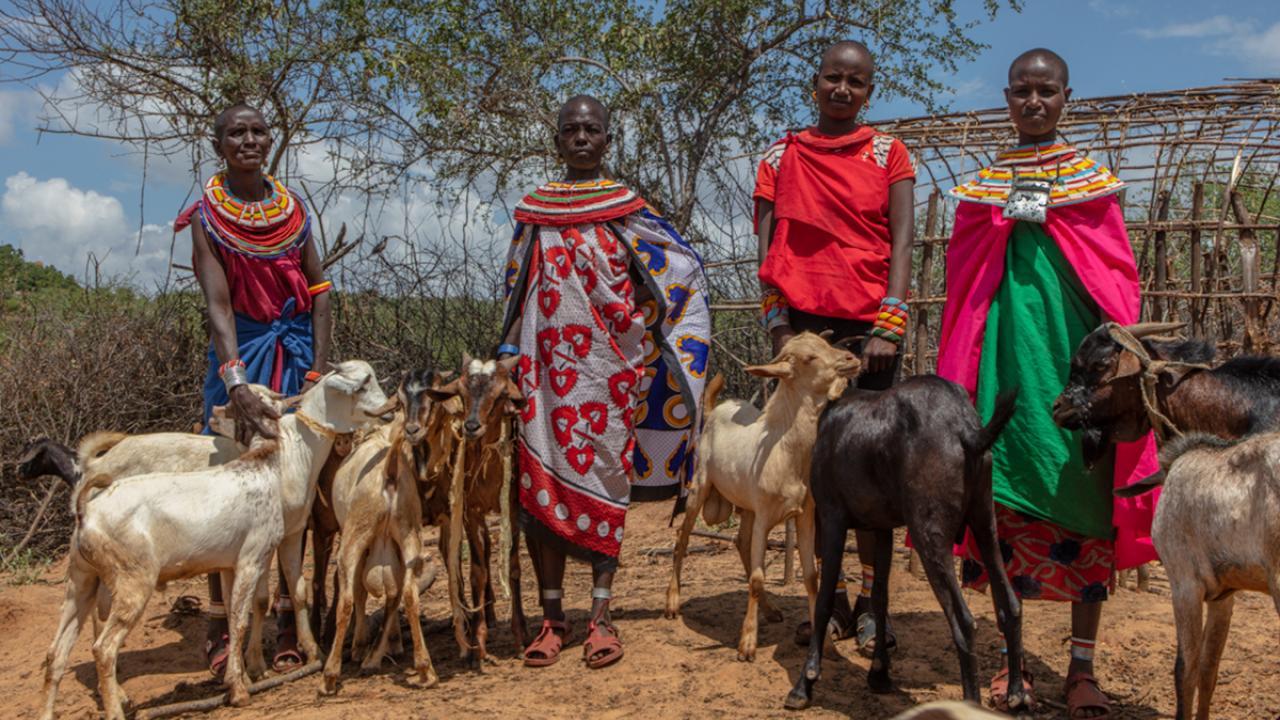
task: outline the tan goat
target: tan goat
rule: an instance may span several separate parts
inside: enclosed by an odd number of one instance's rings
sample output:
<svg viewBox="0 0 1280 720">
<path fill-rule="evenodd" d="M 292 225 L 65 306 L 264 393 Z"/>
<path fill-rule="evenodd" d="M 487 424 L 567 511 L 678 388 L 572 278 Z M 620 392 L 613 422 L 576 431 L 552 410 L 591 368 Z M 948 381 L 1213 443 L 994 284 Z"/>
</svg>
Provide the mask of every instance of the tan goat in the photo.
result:
<svg viewBox="0 0 1280 720">
<path fill-rule="evenodd" d="M 719 514 L 705 517 L 711 523 L 726 521 L 731 505 L 740 508 L 742 515 L 738 548 L 749 583 L 748 605 L 738 646 L 739 660 L 754 661 L 757 644 L 757 605 L 763 605 L 767 614 L 780 620 L 780 613 L 771 605 L 764 591 L 764 554 L 769 530 L 790 518 L 795 518 L 802 569 L 812 619 L 817 588 L 812 501 L 808 489 L 809 468 L 819 417 L 827 402 L 839 397 L 860 368 L 860 361 L 849 351 L 835 347 L 816 334 L 805 332 L 792 337 L 770 364 L 745 368 L 753 376 L 779 379 L 778 388 L 760 411 L 746 401 L 728 399 L 707 414 L 685 517 L 678 535 L 667 597 L 666 616 L 673 619 L 680 613 L 680 575 L 690 533 L 703 506 Z M 711 407 L 722 383 L 711 381 L 706 406 Z"/>
<path fill-rule="evenodd" d="M 364 441 L 339 468 L 332 486 L 332 509 L 342 532 L 338 555 L 337 611 L 333 644 L 325 666 L 323 693 L 336 693 L 342 662 L 342 645 L 353 610 L 356 614 L 352 659 L 359 657 L 368 644 L 365 605 L 368 596 L 384 599 L 384 621 L 379 643 L 363 657 L 362 671 L 377 670 L 394 637 L 399 637 L 398 606 L 403 603 L 411 630 L 416 678 L 424 687 L 438 682 L 423 636 L 418 608 L 418 576 L 425 562 L 420 536 L 422 523 L 421 486 L 426 484 L 427 434 L 428 421 L 433 405 L 426 392 L 439 381 L 437 372 L 416 370 L 405 377 L 385 411 L 400 409 L 392 425 Z"/>
</svg>

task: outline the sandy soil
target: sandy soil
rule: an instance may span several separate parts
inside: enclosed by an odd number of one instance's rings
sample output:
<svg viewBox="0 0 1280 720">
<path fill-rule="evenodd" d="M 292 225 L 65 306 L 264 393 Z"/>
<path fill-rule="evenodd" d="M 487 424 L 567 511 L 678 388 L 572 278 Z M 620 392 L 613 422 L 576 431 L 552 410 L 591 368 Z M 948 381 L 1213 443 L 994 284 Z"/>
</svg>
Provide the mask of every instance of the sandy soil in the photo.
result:
<svg viewBox="0 0 1280 720">
<path fill-rule="evenodd" d="M 515 658 L 503 603 L 492 647 L 500 661 L 479 671 L 460 661 L 448 627 L 442 581 L 428 591 L 424 603 L 430 651 L 442 680 L 435 688 L 419 689 L 402 682 L 401 671 L 388 662 L 379 675 L 360 676 L 354 663 L 348 663 L 339 695 L 329 698 L 317 697 L 318 674 L 254 697 L 250 708 L 212 712 L 208 718 L 303 718 L 532 717 L 614 718 L 644 714 L 651 717 L 777 717 L 804 656 L 790 639 L 806 608 L 800 583 L 781 586 L 781 554 L 771 552 L 768 587 L 787 618 L 780 624 L 761 623 L 759 658 L 753 663 L 737 662 L 735 646 L 746 602 L 746 586 L 736 552 L 725 543 L 695 537 L 691 546 L 709 549 L 692 556 L 686 566 L 683 617 L 673 621 L 662 618 L 671 557 L 646 555 L 646 550 L 670 547 L 675 532 L 667 527 L 668 503 L 634 506 L 614 603 L 627 654 L 619 665 L 591 672 L 580 661 L 590 583 L 588 569 L 571 565 L 565 598 L 578 636 L 555 667 L 526 670 Z M 958 667 L 943 616 L 925 582 L 908 574 L 904 557 L 897 556 L 890 604 L 901 647 L 892 661 L 897 690 L 887 695 L 870 694 L 864 680 L 870 662 L 857 655 L 851 641 L 839 643 L 837 656 L 827 658 L 813 707 L 802 717 L 886 718 L 919 702 L 960 698 Z M 1151 594 L 1122 589 L 1107 605 L 1098 663 L 1100 680 L 1115 700 L 1115 718 L 1169 717 L 1173 710 L 1174 626 L 1162 576 L 1157 569 Z M 204 619 L 168 613 L 170 602 L 180 594 L 203 594 L 203 583 L 188 580 L 154 595 L 142 625 L 129 637 L 120 660 L 120 678 L 128 694 L 143 707 L 217 694 L 202 661 Z M 32 717 L 41 698 L 42 663 L 62 599 L 65 562 L 52 567 L 42 583 L 0 587 L 0 717 Z M 1276 718 L 1280 713 L 1280 625 L 1269 597 L 1240 595 L 1215 699 L 1215 716 L 1226 718 Z M 1060 701 L 1069 632 L 1068 607 L 1037 602 L 1026 607 L 1024 630 L 1029 661 L 1041 699 Z M 96 718 L 95 673 L 87 632 L 76 645 L 58 704 L 60 718 Z M 967 591 L 966 598 L 978 619 L 981 672 L 988 679 L 999 663 L 998 637 L 988 597 Z M 1067 717 L 1059 704 L 1042 708 L 1039 718 Z M 536 612 L 536 589 L 525 584 L 526 607 Z"/>
</svg>

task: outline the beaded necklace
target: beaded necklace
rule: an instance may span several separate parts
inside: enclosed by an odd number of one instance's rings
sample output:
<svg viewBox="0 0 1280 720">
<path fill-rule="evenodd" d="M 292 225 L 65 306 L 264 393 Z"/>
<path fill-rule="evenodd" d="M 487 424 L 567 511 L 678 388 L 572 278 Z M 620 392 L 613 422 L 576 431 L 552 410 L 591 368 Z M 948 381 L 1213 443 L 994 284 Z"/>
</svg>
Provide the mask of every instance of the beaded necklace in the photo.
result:
<svg viewBox="0 0 1280 720">
<path fill-rule="evenodd" d="M 302 203 L 282 184 L 269 175 L 264 176 L 269 196 L 261 201 L 244 201 L 234 196 L 227 187 L 225 173 L 217 173 L 207 182 L 199 211 L 201 222 L 207 234 L 223 247 L 246 256 L 265 258 L 277 257 L 289 252 L 306 240 L 309 234 L 309 217 Z"/>
</svg>

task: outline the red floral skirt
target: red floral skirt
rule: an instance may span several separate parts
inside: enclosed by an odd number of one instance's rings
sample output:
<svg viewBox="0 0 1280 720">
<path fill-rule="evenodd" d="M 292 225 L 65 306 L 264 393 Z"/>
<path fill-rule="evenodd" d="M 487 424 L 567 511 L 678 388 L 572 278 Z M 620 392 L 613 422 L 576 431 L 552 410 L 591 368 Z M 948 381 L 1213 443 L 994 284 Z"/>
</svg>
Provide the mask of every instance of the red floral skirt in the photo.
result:
<svg viewBox="0 0 1280 720">
<path fill-rule="evenodd" d="M 1073 532 L 1047 520 L 1034 519 L 995 502 L 995 511 L 999 546 L 1010 582 L 1020 598 L 1066 602 L 1105 602 L 1113 582 L 1115 565 L 1114 540 L 1089 537 Z M 971 535 L 963 550 L 962 581 L 965 586 L 984 591 L 990 580 Z"/>
</svg>

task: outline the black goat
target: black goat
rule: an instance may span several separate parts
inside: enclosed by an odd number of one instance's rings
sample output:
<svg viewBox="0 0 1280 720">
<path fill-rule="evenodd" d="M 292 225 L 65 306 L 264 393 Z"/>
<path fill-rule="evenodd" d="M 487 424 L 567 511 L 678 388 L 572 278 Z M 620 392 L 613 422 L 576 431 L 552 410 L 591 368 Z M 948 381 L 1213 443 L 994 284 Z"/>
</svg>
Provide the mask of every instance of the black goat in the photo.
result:
<svg viewBox="0 0 1280 720">
<path fill-rule="evenodd" d="M 1021 607 L 1005 573 L 996 537 L 989 449 L 1013 414 L 1016 393 L 999 397 L 992 420 L 983 427 L 963 388 L 936 376 L 918 376 L 882 392 L 852 391 L 827 407 L 821 417 L 811 465 L 810 486 L 816 508 L 822 572 L 808 657 L 797 682 L 785 701 L 788 709 L 808 707 L 814 682 L 819 678 L 822 652 L 848 528 L 876 532 L 875 578 L 871 600 L 877 631 L 874 659 L 867 680 L 874 693 L 890 691 L 889 658 L 885 634 L 894 528 L 906 525 L 932 588 L 945 613 L 959 655 L 965 699 L 979 701 L 974 640 L 975 623 L 963 599 L 953 560 L 953 544 L 962 540 L 966 526 L 972 531 L 990 574 L 993 600 L 1008 647 L 1009 679 L 1008 705 L 1012 710 L 1026 705 L 1022 682 Z"/>
<path fill-rule="evenodd" d="M 17 463 L 17 474 L 20 479 L 30 480 L 47 475 L 57 476 L 66 482 L 70 488 L 74 489 L 80 478 L 81 472 L 75 451 L 45 436 L 28 441 L 24 446 Z"/>
</svg>

